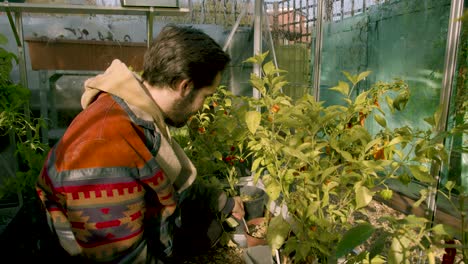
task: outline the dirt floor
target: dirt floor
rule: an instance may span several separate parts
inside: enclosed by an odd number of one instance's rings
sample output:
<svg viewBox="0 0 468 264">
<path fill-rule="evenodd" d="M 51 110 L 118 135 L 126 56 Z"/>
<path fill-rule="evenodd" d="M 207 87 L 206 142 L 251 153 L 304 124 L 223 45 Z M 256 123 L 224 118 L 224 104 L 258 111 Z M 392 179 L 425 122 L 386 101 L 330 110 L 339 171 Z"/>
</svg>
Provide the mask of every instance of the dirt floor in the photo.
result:
<svg viewBox="0 0 468 264">
<path fill-rule="evenodd" d="M 240 264 L 245 263 L 243 255 L 246 249 L 242 248 L 239 248 L 235 243 L 229 242 L 227 246 L 223 246 L 219 245 L 214 248 L 205 254 L 189 258 L 182 258 L 177 261 L 178 263 L 193 264 L 198 264 L 202 263 L 211 264 Z M 383 203 L 376 201 L 372 201 L 369 207 L 370 217 L 366 219 L 368 219 L 369 223 L 373 224 L 382 216 L 393 216 L 399 218 L 403 218 L 404 214 L 388 206 Z M 444 252 L 439 252 L 436 259 L 437 263 L 442 263 L 442 256 Z M 357 215 L 355 219 L 361 218 L 363 216 Z"/>
<path fill-rule="evenodd" d="M 179 263 L 190 264 L 199 264 L 203 263 L 210 264 L 240 264 L 245 263 L 243 255 L 245 251 L 245 248 L 241 248 L 231 241 L 225 246 L 217 245 L 211 250 L 205 254 L 193 257 L 187 258 L 180 258 L 175 261 Z M 380 216 L 387 215 L 391 215 L 397 217 L 403 217 L 403 214 L 391 208 L 384 204 L 374 201 L 370 204 L 369 209 L 372 213 L 371 216 L 373 216 L 369 220 L 370 223 L 375 223 Z"/>
</svg>

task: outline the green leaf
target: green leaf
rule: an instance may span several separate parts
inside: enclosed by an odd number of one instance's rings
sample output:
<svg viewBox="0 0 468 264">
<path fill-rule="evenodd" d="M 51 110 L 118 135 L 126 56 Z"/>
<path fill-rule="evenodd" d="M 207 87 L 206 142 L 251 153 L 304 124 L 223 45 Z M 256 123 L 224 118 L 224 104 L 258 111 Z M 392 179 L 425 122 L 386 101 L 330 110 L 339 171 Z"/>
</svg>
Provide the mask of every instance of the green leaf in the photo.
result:
<svg viewBox="0 0 468 264">
<path fill-rule="evenodd" d="M 366 167 L 376 171 L 383 171 L 385 170 L 384 167 L 382 167 L 380 162 L 378 161 L 370 160 L 361 161 L 363 162 L 361 163 Z"/>
<path fill-rule="evenodd" d="M 257 170 L 259 167 L 262 160 L 261 158 L 257 158 L 253 160 L 251 170 L 253 171 L 257 171 Z"/>
<path fill-rule="evenodd" d="M 413 226 L 419 226 L 421 227 L 426 224 L 429 220 L 423 217 L 421 217 L 413 215 L 409 215 L 402 219 L 402 220 L 405 224 Z"/>
<path fill-rule="evenodd" d="M 350 82 L 354 85 L 357 83 L 357 76 L 354 76 L 350 74 L 350 73 L 346 71 L 342 71 L 342 72 Z"/>
<path fill-rule="evenodd" d="M 369 259 L 371 260 L 375 257 L 379 255 L 383 250 L 386 243 L 389 237 L 389 234 L 385 232 L 384 233 L 379 235 L 374 243 L 370 246 L 369 253 Z M 374 263 L 373 260 L 372 263 Z"/>
<path fill-rule="evenodd" d="M 281 87 L 282 86 L 286 85 L 287 84 L 282 84 L 282 83 L 286 82 L 287 83 L 286 77 L 283 75 L 278 75 L 280 76 L 275 76 L 273 77 L 271 83 L 272 81 L 272 85 L 276 85 L 275 86 L 281 83 Z"/>
<path fill-rule="evenodd" d="M 348 83 L 341 81 L 339 81 L 338 85 L 333 87 L 329 88 L 330 90 L 337 91 L 346 96 L 348 96 L 349 91 L 349 87 Z"/>
<path fill-rule="evenodd" d="M 381 126 L 385 128 L 386 127 L 387 127 L 386 119 L 381 115 L 379 114 L 375 114 L 374 117 L 375 121 Z"/>
<path fill-rule="evenodd" d="M 268 197 L 272 200 L 276 200 L 278 199 L 281 192 L 281 187 L 276 181 L 272 181 L 268 184 L 266 184 L 266 186 L 265 190 L 268 195 Z"/>
<path fill-rule="evenodd" d="M 263 70 L 265 74 L 266 76 L 267 74 L 267 76 L 272 74 L 272 73 L 275 69 L 275 67 L 272 61 L 270 61 L 266 63 L 263 66 Z"/>
<path fill-rule="evenodd" d="M 290 83 L 287 81 L 284 81 L 274 84 L 274 87 L 273 88 L 275 92 L 288 84 Z"/>
<path fill-rule="evenodd" d="M 423 189 L 419 191 L 420 196 L 421 195 L 417 201 L 412 204 L 413 208 L 419 208 L 420 205 L 421 207 L 422 202 L 426 201 L 428 193 L 429 192 L 425 189 Z"/>
<path fill-rule="evenodd" d="M 266 92 L 264 85 L 265 85 L 263 80 L 255 74 L 253 72 L 251 75 L 250 82 L 253 86 L 255 88 L 260 91 L 260 92 L 263 96 Z"/>
<path fill-rule="evenodd" d="M 365 152 L 366 152 L 371 148 L 375 146 L 373 145 L 376 145 L 381 142 L 382 142 L 382 138 L 380 137 L 374 139 L 373 140 L 366 144 L 365 148 Z"/>
<path fill-rule="evenodd" d="M 367 187 L 363 186 L 359 186 L 355 188 L 356 200 L 356 209 L 362 208 L 368 205 L 372 200 L 373 196 L 373 192 L 370 191 Z"/>
<path fill-rule="evenodd" d="M 248 62 L 256 64 L 262 64 L 269 52 L 270 51 L 266 51 L 266 52 L 262 54 L 258 54 L 252 57 L 251 57 L 244 61 L 244 62 Z"/>
<path fill-rule="evenodd" d="M 403 137 L 399 136 L 398 136 L 394 138 L 387 144 L 387 147 L 395 145 L 400 143 L 404 140 Z"/>
<path fill-rule="evenodd" d="M 326 169 L 322 172 L 322 177 L 321 175 L 322 180 L 325 180 L 330 174 L 334 172 L 340 167 L 342 166 L 340 165 L 336 165 L 338 166 L 333 166 Z"/>
<path fill-rule="evenodd" d="M 432 126 L 435 126 L 436 123 L 433 117 L 429 117 L 422 119 L 427 123 Z"/>
<path fill-rule="evenodd" d="M 297 158 L 303 161 L 308 162 L 308 159 L 306 155 L 300 151 L 296 149 L 288 147 L 285 147 L 282 149 L 284 153 L 288 156 L 292 156 Z"/>
<path fill-rule="evenodd" d="M 312 201 L 307 208 L 307 215 L 306 215 L 308 219 L 312 219 L 313 218 L 315 213 L 320 207 L 320 201 Z"/>
<path fill-rule="evenodd" d="M 213 154 L 214 157 L 218 160 L 222 160 L 222 155 L 219 151 L 215 151 Z"/>
<path fill-rule="evenodd" d="M 364 242 L 374 233 L 375 229 L 371 224 L 367 223 L 363 223 L 359 225 L 352 228 L 345 233 L 343 237 L 339 242 L 337 246 L 335 256 L 339 258 L 351 252 L 354 248 L 358 246 Z"/>
<path fill-rule="evenodd" d="M 349 152 L 345 151 L 341 151 L 341 149 L 339 152 L 343 157 L 346 161 L 353 161 L 353 157 L 352 156 Z"/>
<path fill-rule="evenodd" d="M 439 224 L 435 225 L 432 229 L 432 231 L 437 235 L 441 235 L 446 236 L 450 235 L 450 231 L 449 233 L 446 229 L 446 226 L 442 224 Z"/>
<path fill-rule="evenodd" d="M 391 264 L 408 264 L 410 263 L 408 259 L 409 259 L 408 252 L 405 250 L 408 246 L 411 241 L 406 237 L 400 237 L 402 238 L 393 237 L 391 247 L 388 253 L 388 263 Z"/>
<path fill-rule="evenodd" d="M 226 107 L 231 107 L 232 105 L 232 100 L 230 98 L 226 98 L 224 101 L 226 102 L 224 103 Z"/>
<path fill-rule="evenodd" d="M 260 124 L 261 119 L 261 115 L 260 112 L 256 111 L 250 111 L 245 114 L 245 120 L 247 124 L 247 126 L 249 130 L 252 134 L 255 134 Z"/>
<path fill-rule="evenodd" d="M 408 167 L 414 177 L 418 180 L 424 183 L 432 183 L 435 181 L 434 179 L 429 173 L 427 168 L 423 166 L 419 165 L 410 165 Z"/>
<path fill-rule="evenodd" d="M 393 107 L 398 110 L 400 111 L 404 109 L 409 99 L 409 92 L 405 90 L 401 92 L 397 95 L 397 96 L 393 101 Z"/>
<path fill-rule="evenodd" d="M 355 103 L 356 105 L 360 105 L 364 103 L 367 97 L 368 93 L 367 91 L 365 92 L 363 92 L 359 94 L 356 98 Z"/>
<path fill-rule="evenodd" d="M 447 190 L 451 191 L 456 185 L 457 184 L 453 181 L 447 181 L 445 185 L 445 188 L 447 188 Z"/>
<path fill-rule="evenodd" d="M 251 170 L 254 171 L 256 171 L 260 164 L 261 160 L 261 159 L 258 158 L 253 161 Z"/>
<path fill-rule="evenodd" d="M 367 77 L 371 72 L 372 71 L 367 71 L 360 73 L 357 77 L 357 82 L 359 82 Z"/>
<path fill-rule="evenodd" d="M 387 96 L 385 98 L 386 102 L 392 113 L 394 112 L 393 101 L 393 99 L 391 97 Z"/>
<path fill-rule="evenodd" d="M 275 250 L 281 248 L 282 246 L 285 242 L 289 232 L 290 232 L 290 224 L 284 220 L 282 216 L 280 215 L 272 218 L 268 226 L 267 239 L 268 243 L 274 251 Z"/>
<path fill-rule="evenodd" d="M 434 127 L 438 127 L 441 120 L 440 120 L 442 112 L 442 108 L 439 106 L 437 110 L 435 112 L 433 116 L 434 122 Z"/>
</svg>

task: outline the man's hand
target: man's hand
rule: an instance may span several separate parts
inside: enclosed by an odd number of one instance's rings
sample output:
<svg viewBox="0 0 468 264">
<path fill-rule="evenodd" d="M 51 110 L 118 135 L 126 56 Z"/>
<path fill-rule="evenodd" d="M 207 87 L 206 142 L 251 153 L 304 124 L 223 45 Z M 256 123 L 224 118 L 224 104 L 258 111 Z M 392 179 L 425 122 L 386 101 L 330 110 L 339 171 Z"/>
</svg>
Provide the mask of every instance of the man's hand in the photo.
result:
<svg viewBox="0 0 468 264">
<path fill-rule="evenodd" d="M 233 197 L 234 201 L 234 206 L 231 213 L 235 218 L 239 220 L 243 219 L 245 215 L 244 206 L 242 200 L 240 196 L 235 196 L 237 197 Z"/>
</svg>

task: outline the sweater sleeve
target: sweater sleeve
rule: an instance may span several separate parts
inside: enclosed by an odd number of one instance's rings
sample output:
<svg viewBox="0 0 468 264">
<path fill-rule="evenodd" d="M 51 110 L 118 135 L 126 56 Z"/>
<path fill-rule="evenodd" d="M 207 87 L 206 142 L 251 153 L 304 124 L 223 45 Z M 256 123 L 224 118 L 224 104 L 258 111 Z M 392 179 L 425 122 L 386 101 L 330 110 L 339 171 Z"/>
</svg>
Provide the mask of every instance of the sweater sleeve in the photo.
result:
<svg viewBox="0 0 468 264">
<path fill-rule="evenodd" d="M 217 186 L 207 184 L 200 179 L 196 179 L 194 183 L 186 190 L 185 190 L 181 196 L 180 201 L 181 202 L 188 200 L 199 200 L 203 201 L 208 206 L 211 211 L 216 212 L 228 213 L 233 210 L 234 202 L 232 198 L 228 198 L 226 193 Z"/>
</svg>

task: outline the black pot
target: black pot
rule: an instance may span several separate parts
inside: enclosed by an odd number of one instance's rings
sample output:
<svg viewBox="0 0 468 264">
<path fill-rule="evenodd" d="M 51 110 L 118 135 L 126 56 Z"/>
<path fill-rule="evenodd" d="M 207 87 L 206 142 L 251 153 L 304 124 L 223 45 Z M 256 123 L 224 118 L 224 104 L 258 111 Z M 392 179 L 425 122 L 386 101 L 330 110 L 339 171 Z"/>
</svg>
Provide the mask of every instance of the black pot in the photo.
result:
<svg viewBox="0 0 468 264">
<path fill-rule="evenodd" d="M 244 207 L 245 213 L 245 217 L 244 217 L 246 221 L 259 217 L 263 217 L 266 208 L 267 196 L 266 192 L 262 189 L 256 186 L 245 185 L 239 187 L 239 191 L 240 195 L 243 200 Z"/>
</svg>

